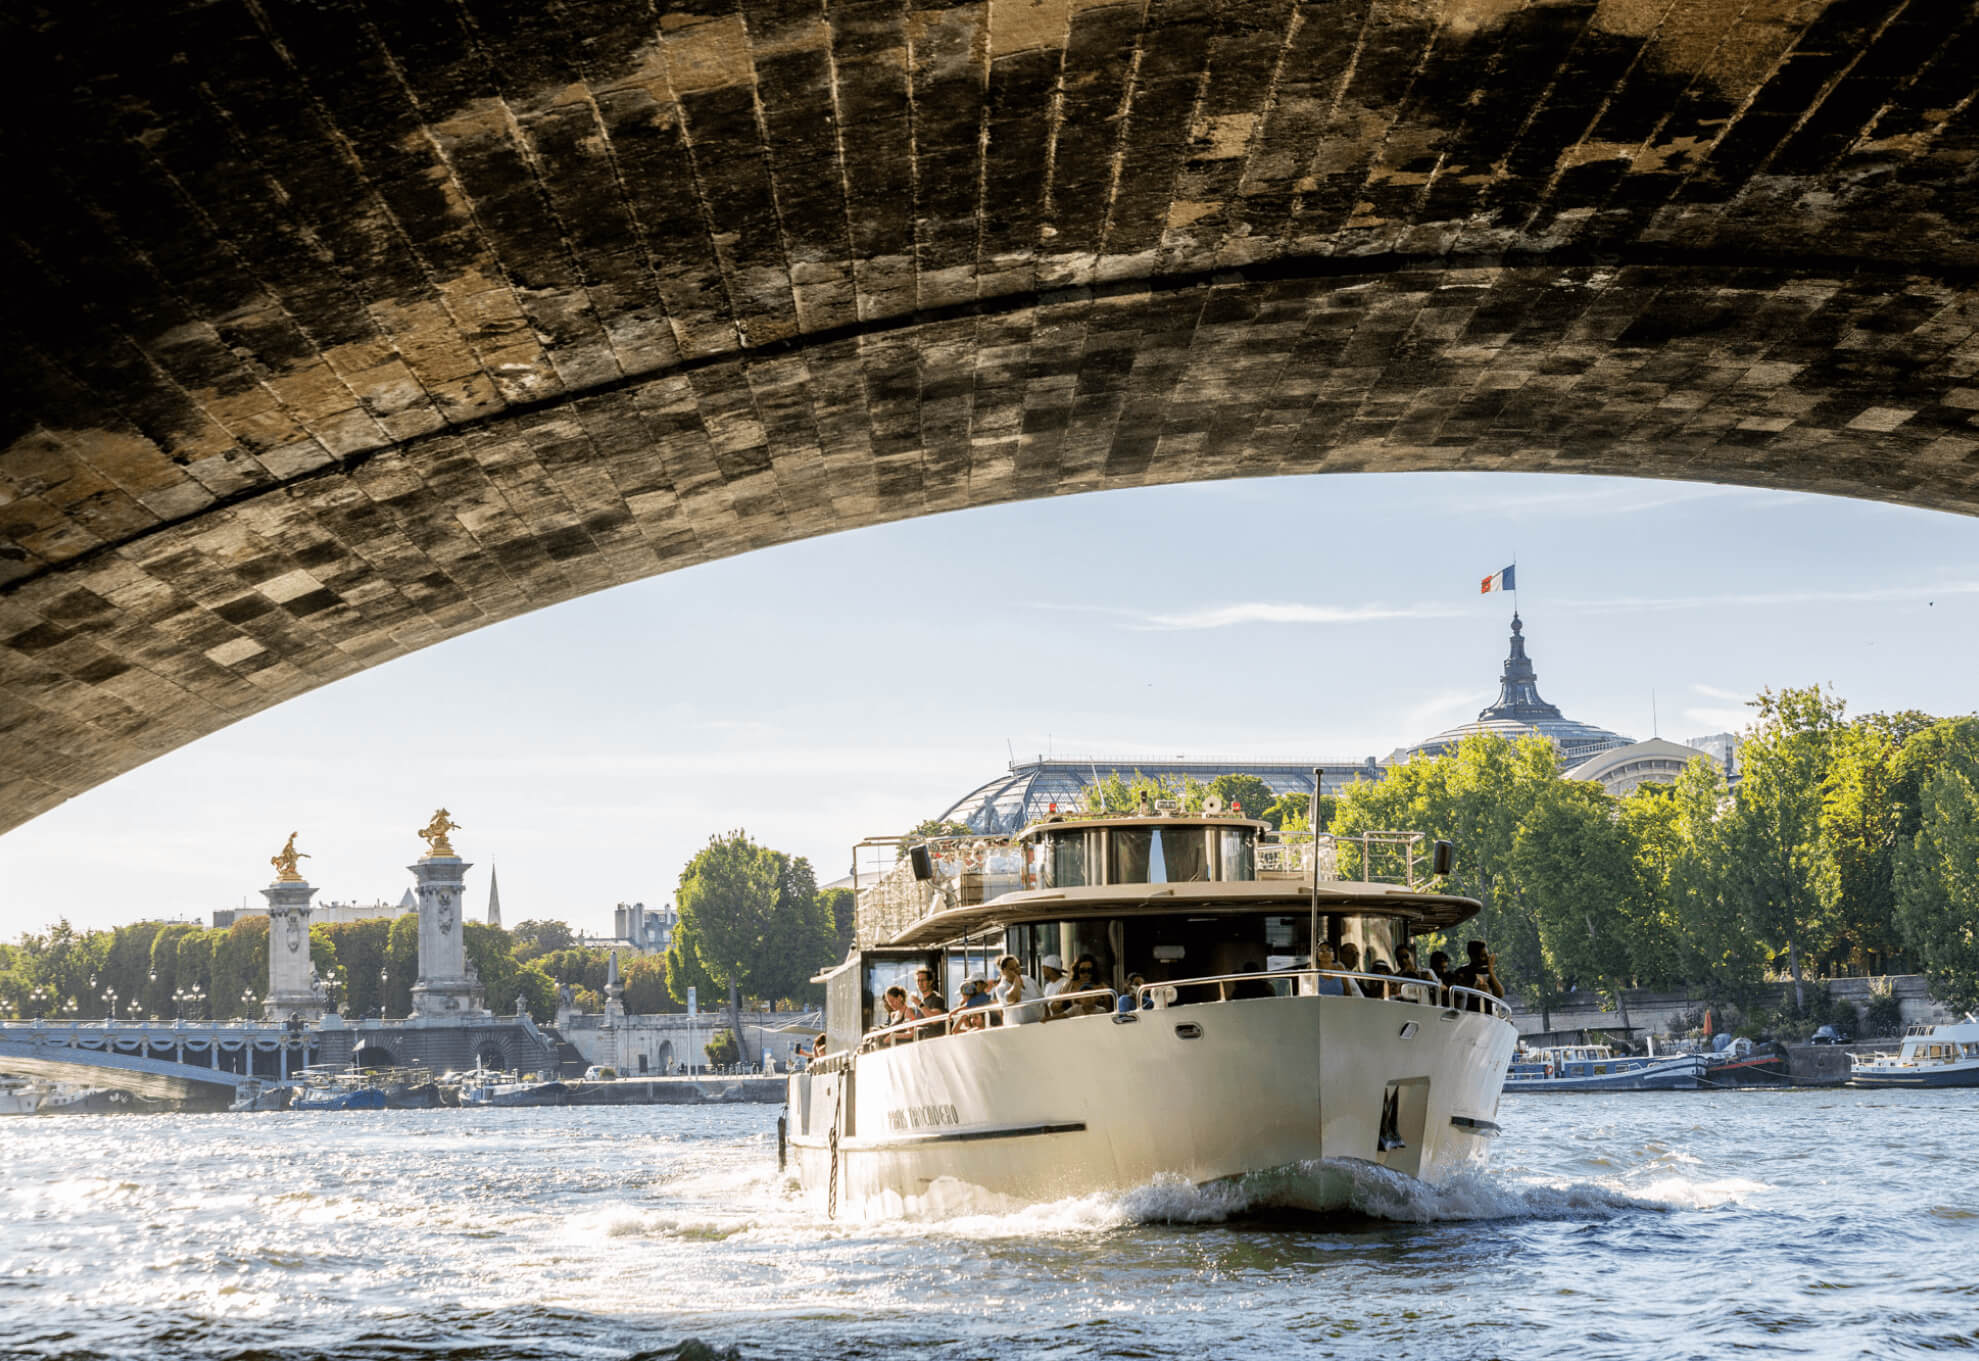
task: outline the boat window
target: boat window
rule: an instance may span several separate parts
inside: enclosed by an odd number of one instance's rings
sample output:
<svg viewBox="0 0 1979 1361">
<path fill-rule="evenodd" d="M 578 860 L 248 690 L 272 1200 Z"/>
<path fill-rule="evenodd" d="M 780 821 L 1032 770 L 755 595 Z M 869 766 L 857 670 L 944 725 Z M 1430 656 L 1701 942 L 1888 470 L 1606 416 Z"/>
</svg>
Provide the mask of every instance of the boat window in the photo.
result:
<svg viewBox="0 0 1979 1361">
<path fill-rule="evenodd" d="M 1046 842 L 1046 859 L 1041 887 L 1056 888 L 1085 886 L 1092 881 L 1088 874 L 1086 832 L 1050 835 Z"/>
<path fill-rule="evenodd" d="M 1110 831 L 1109 884 L 1202 882 L 1208 879 L 1207 840 L 1201 827 L 1154 827 L 1144 828 L 1114 828 Z"/>
<path fill-rule="evenodd" d="M 1335 944 L 1351 943 L 1358 947 L 1362 971 L 1368 971 L 1377 960 L 1391 966 L 1395 963 L 1397 947 L 1408 940 L 1406 923 L 1392 916 L 1341 916 Z"/>
<path fill-rule="evenodd" d="M 1256 878 L 1253 834 L 1247 829 L 1219 829 L 1215 834 L 1218 844 L 1218 864 L 1220 880 L 1226 882 L 1252 881 Z"/>
</svg>

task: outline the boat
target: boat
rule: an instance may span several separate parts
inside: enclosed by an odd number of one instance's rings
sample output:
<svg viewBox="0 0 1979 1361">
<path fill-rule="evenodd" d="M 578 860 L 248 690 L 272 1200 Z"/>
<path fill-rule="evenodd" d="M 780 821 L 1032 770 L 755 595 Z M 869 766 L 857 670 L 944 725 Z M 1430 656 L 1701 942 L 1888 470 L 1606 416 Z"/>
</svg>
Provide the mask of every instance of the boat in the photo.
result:
<svg viewBox="0 0 1979 1361">
<path fill-rule="evenodd" d="M 459 1105 L 464 1106 L 525 1107 L 563 1106 L 571 1104 L 570 1088 L 560 1081 L 542 1079 L 536 1076 L 522 1077 L 512 1074 L 478 1072 L 469 1075 L 459 1088 Z"/>
<path fill-rule="evenodd" d="M 1505 1092 L 1518 1093 L 1675 1090 L 1698 1088 L 1709 1065 L 1705 1055 L 1693 1053 L 1639 1056 L 1619 1054 L 1607 1045 L 1570 1045 L 1521 1050 L 1514 1057 L 1504 1083 Z"/>
<path fill-rule="evenodd" d="M 867 1218 L 986 1212 L 1175 1180 L 1198 1185 L 1241 1184 L 1253 1205 L 1297 1212 L 1343 1209 L 1369 1174 L 1439 1181 L 1485 1161 L 1515 1035 L 1507 1006 L 1490 994 L 1338 968 L 1311 947 L 1355 942 L 1370 968 L 1417 934 L 1452 929 L 1480 911 L 1476 901 L 1430 890 L 1430 876 L 1448 872 L 1452 848 L 1408 831 L 1274 841 L 1267 826 L 1209 799 L 1195 816 L 1166 801 L 1129 816 L 1053 813 L 1007 838 L 941 838 L 915 845 L 858 900 L 855 944 L 844 961 L 826 972 L 825 1051 L 788 1079 L 778 1148 L 806 1196 L 829 1215 Z M 1092 976 L 1040 1002 L 1018 999 L 874 1029 L 886 990 L 929 968 L 952 1004 L 966 979 L 989 978 L 1005 953 L 1033 980 L 1051 956 L 1067 968 L 1091 958 Z"/>
<path fill-rule="evenodd" d="M 43 1090 L 36 1084 L 28 1080 L 10 1077 L 0 1078 L 0 1116 L 17 1115 L 32 1115 L 38 1111 Z"/>
<path fill-rule="evenodd" d="M 1898 1054 L 1857 1055 L 1853 1058 L 1849 1086 L 1868 1088 L 1940 1088 L 1979 1086 L 1979 1019 L 1969 1013 L 1961 1022 L 1913 1025 L 1904 1032 Z"/>
<path fill-rule="evenodd" d="M 229 1108 L 230 1113 L 289 1110 L 297 1091 L 295 1086 L 286 1082 L 256 1080 L 244 1083 L 235 1089 Z"/>
<path fill-rule="evenodd" d="M 294 1111 L 324 1111 L 383 1110 L 387 1105 L 385 1090 L 369 1081 L 368 1075 L 358 1072 L 306 1070 L 301 1083 L 296 1087 L 287 1109 Z"/>
<path fill-rule="evenodd" d="M 43 1115 L 64 1115 L 155 1112 L 170 1109 L 172 1102 L 148 1098 L 116 1088 L 82 1087 L 63 1083 L 43 1093 L 37 1113 Z"/>
</svg>

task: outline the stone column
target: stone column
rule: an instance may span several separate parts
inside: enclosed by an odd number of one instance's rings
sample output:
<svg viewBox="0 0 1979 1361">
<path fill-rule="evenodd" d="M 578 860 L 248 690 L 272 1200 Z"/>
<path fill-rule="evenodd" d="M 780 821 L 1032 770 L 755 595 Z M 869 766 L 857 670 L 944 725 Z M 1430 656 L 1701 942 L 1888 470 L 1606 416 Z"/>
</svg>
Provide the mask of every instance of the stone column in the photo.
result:
<svg viewBox="0 0 1979 1361">
<path fill-rule="evenodd" d="M 293 835 L 287 848 L 273 860 L 279 872 L 276 881 L 261 891 L 269 904 L 268 985 L 264 1003 L 264 1020 L 285 1021 L 294 1015 L 311 1024 L 322 1019 L 328 1000 L 313 971 L 309 943 L 310 900 L 317 890 L 302 879 L 294 863 L 301 855 L 293 850 Z"/>
<path fill-rule="evenodd" d="M 425 834 L 429 843 L 429 853 L 409 867 L 415 878 L 419 922 L 418 977 L 412 991 L 412 1014 L 416 1017 L 485 1014 L 484 988 L 466 954 L 463 920 L 464 874 L 472 866 L 455 855 L 445 833 L 456 828 L 445 823 L 445 810 L 441 810 Z"/>
</svg>

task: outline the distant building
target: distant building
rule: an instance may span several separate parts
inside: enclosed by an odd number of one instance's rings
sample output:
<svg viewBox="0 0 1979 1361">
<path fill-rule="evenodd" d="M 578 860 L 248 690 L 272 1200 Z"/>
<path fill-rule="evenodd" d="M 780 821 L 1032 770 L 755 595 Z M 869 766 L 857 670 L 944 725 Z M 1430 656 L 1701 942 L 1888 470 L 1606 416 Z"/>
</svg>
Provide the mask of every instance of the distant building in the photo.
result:
<svg viewBox="0 0 1979 1361">
<path fill-rule="evenodd" d="M 1565 772 L 1564 778 L 1599 783 L 1609 795 L 1620 798 L 1645 783 L 1673 783 L 1691 761 L 1701 759 L 1718 763 L 1712 752 L 1662 739 L 1651 739 L 1607 750 Z"/>
<path fill-rule="evenodd" d="M 370 903 L 319 901 L 311 905 L 311 924 L 339 924 L 379 918 L 394 918 L 406 912 L 416 911 L 416 906 L 404 901 L 395 906 L 381 900 Z M 244 906 L 240 908 L 215 910 L 212 916 L 214 929 L 223 929 L 242 919 L 268 916 L 266 904 L 258 906 Z"/>
<path fill-rule="evenodd" d="M 1485 732 L 1514 741 L 1533 735 L 1545 737 L 1557 748 L 1563 768 L 1578 766 L 1603 752 L 1630 745 L 1633 739 L 1596 726 L 1564 717 L 1557 707 L 1543 700 L 1536 689 L 1536 671 L 1526 653 L 1520 617 L 1515 612 L 1511 625 L 1510 649 L 1503 666 L 1499 699 L 1479 713 L 1477 720 L 1454 727 L 1412 746 L 1392 753 L 1387 764 L 1397 764 L 1419 755 L 1439 756 L 1451 753 L 1466 736 Z"/>
<path fill-rule="evenodd" d="M 679 923 L 679 911 L 670 904 L 658 909 L 649 909 L 642 903 L 620 903 L 614 909 L 613 935 L 609 936 L 578 935 L 575 943 L 582 948 L 615 949 L 642 954 L 665 953 L 670 947 Z"/>
<path fill-rule="evenodd" d="M 1277 798 L 1290 793 L 1311 794 L 1314 768 L 1323 770 L 1322 791 L 1333 796 L 1357 780 L 1379 780 L 1385 773 L 1371 755 L 1359 761 L 1319 759 L 1293 762 L 1230 761 L 1108 757 L 1044 759 L 1009 766 L 1006 772 L 966 794 L 941 815 L 943 820 L 963 823 L 984 835 L 1007 835 L 1050 813 L 1054 804 L 1062 812 L 1076 809 L 1083 790 L 1113 773 L 1129 779 L 1136 774 L 1180 785 L 1188 778 L 1205 783 L 1227 773 L 1257 776 Z M 1262 809 L 1245 809 L 1254 816 Z"/>
</svg>

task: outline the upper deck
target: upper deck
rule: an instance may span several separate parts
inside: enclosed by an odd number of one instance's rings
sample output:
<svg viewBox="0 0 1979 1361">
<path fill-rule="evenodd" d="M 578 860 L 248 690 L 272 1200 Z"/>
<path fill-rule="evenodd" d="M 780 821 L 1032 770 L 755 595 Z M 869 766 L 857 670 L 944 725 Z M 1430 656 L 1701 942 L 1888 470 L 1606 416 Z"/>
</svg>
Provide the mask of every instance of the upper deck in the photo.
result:
<svg viewBox="0 0 1979 1361">
<path fill-rule="evenodd" d="M 1428 890 L 1431 844 L 1419 833 L 1371 832 L 1350 837 L 1277 835 L 1265 823 L 1216 810 L 1186 815 L 1164 806 L 1132 815 L 1054 814 L 1009 837 L 937 837 L 914 847 L 859 898 L 857 939 L 861 947 L 935 945 L 1026 922 L 1101 916 L 1119 918 L 1187 913 L 1221 915 L 1340 911 L 1395 918 L 1411 933 L 1448 928 L 1478 913 L 1473 899 Z"/>
</svg>

